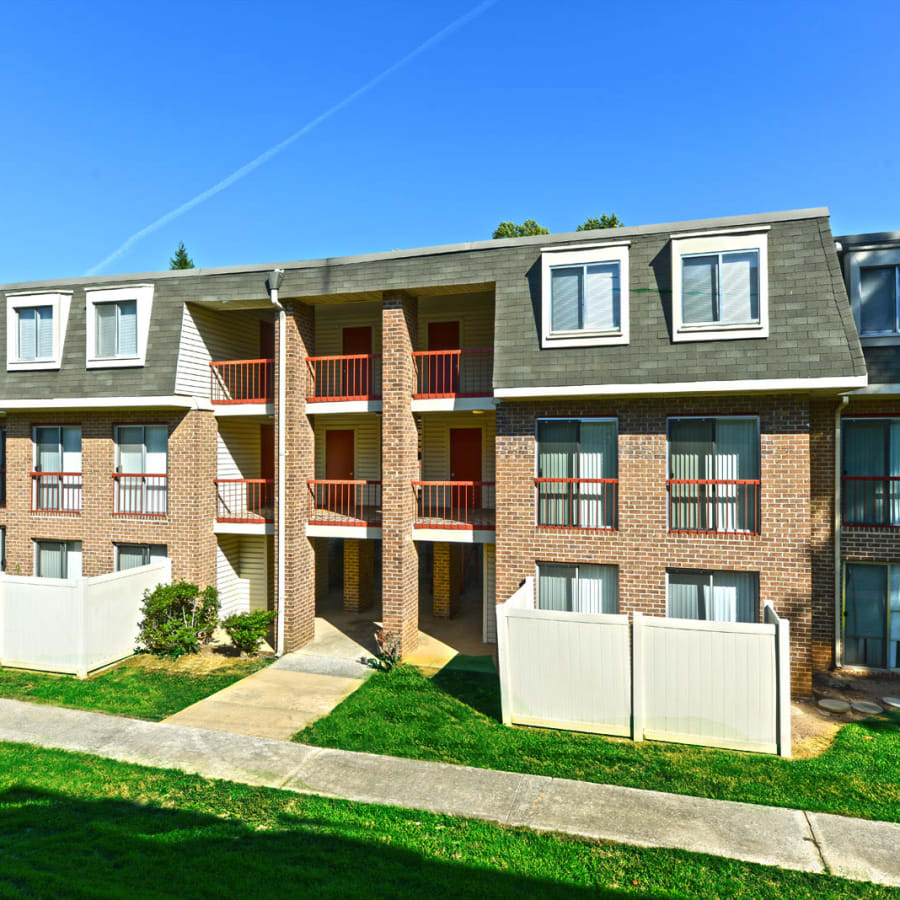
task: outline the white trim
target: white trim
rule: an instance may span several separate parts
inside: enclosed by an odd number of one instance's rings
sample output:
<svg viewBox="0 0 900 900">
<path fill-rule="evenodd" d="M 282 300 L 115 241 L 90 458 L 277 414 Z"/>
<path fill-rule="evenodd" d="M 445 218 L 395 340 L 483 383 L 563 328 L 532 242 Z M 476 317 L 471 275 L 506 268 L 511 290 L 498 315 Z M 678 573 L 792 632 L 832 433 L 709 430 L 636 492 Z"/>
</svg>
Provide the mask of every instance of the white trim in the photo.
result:
<svg viewBox="0 0 900 900">
<path fill-rule="evenodd" d="M 744 226 L 737 226 L 693 232 L 685 232 L 673 234 L 673 239 L 687 239 L 733 235 L 752 233 L 767 232 L 771 230 L 771 225 L 755 225 L 749 224 Z"/>
<path fill-rule="evenodd" d="M 633 395 L 664 395 L 718 393 L 731 393 L 735 394 L 780 391 L 839 390 L 853 390 L 867 386 L 868 376 L 862 376 L 743 380 L 726 381 L 645 383 L 543 386 L 495 389 L 494 396 L 501 399 Z"/>
<path fill-rule="evenodd" d="M 629 343 L 630 320 L 629 283 L 629 250 L 627 242 L 586 249 L 567 247 L 541 256 L 541 349 L 565 347 L 621 345 Z M 592 332 L 585 330 L 569 332 L 553 332 L 551 316 L 551 269 L 559 267 L 617 262 L 619 266 L 619 310 L 620 326 L 616 331 Z"/>
<path fill-rule="evenodd" d="M 66 398 L 34 399 L 21 399 L 9 400 L 0 398 L 0 413 L 10 410 L 73 409 L 108 408 L 112 409 L 149 408 L 182 408 L 207 411 L 212 411 L 213 407 L 208 398 L 168 395 L 161 396 L 137 396 Z"/>
<path fill-rule="evenodd" d="M 97 289 L 89 289 L 85 291 L 86 368 L 126 368 L 141 367 L 145 365 L 154 290 L 153 284 L 137 284 L 128 286 Z M 136 301 L 137 319 L 137 354 L 129 357 L 99 357 L 96 352 L 96 304 L 113 302 L 132 300 Z"/>
<path fill-rule="evenodd" d="M 271 418 L 274 414 L 274 403 L 261 403 L 216 404 L 212 404 L 212 409 L 217 417 L 253 416 Z"/>
<path fill-rule="evenodd" d="M 880 383 L 878 384 L 870 384 L 855 391 L 848 396 L 860 397 L 886 395 L 891 396 L 900 395 L 900 383 Z"/>
<path fill-rule="evenodd" d="M 414 527 L 412 529 L 412 540 L 457 543 L 480 543 L 494 544 L 496 540 L 496 530 L 490 530 L 441 528 Z"/>
<path fill-rule="evenodd" d="M 491 395 L 485 397 L 463 398 L 439 398 L 413 399 L 411 406 L 413 412 L 467 411 L 494 411 L 497 403 Z"/>
<path fill-rule="evenodd" d="M 306 414 L 310 416 L 324 414 L 382 412 L 382 400 L 363 400 L 361 401 L 332 401 L 314 402 L 306 401 Z"/>
<path fill-rule="evenodd" d="M 381 539 L 382 535 L 382 528 L 369 526 L 324 525 L 306 523 L 306 536 L 311 537 L 340 538 Z"/>
<path fill-rule="evenodd" d="M 245 523 L 223 522 L 216 521 L 214 524 L 214 534 L 229 534 L 248 535 L 269 536 L 274 534 L 274 523 L 268 523 L 264 522 L 256 523 Z"/>
<path fill-rule="evenodd" d="M 72 291 L 40 291 L 42 292 L 9 294 L 6 299 L 7 355 L 7 371 L 59 370 L 65 343 Z M 18 359 L 18 310 L 38 306 L 50 306 L 52 310 L 53 338 L 53 353 L 51 359 L 22 360 Z"/>
<path fill-rule="evenodd" d="M 857 330 L 863 346 L 890 346 L 900 342 L 900 332 L 864 334 L 861 325 L 860 290 L 860 269 L 867 267 L 883 267 L 900 266 L 900 247 L 888 248 L 882 246 L 876 249 L 866 250 L 855 248 L 846 254 L 846 285 Z"/>
<path fill-rule="evenodd" d="M 605 243 L 575 244 L 569 244 L 553 246 L 549 246 L 540 248 L 541 253 L 552 253 L 570 251 L 580 251 L 618 247 L 630 247 L 632 241 L 628 240 L 615 240 Z"/>
<path fill-rule="evenodd" d="M 695 233 L 691 235 L 673 235 L 671 241 L 671 286 L 672 342 L 687 342 L 765 338 L 769 337 L 768 293 L 767 228 L 747 228 L 734 231 Z M 683 256 L 706 255 L 755 250 L 758 254 L 758 303 L 759 321 L 744 323 L 719 323 L 683 324 L 682 319 L 682 260 Z"/>
</svg>

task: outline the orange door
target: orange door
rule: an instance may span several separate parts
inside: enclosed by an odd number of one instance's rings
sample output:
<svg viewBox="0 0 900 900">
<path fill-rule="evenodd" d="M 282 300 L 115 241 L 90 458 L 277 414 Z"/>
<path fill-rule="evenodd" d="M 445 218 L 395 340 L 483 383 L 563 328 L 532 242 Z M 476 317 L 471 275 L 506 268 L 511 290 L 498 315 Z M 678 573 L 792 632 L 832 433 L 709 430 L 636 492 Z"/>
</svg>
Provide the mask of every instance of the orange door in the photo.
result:
<svg viewBox="0 0 900 900">
<path fill-rule="evenodd" d="M 260 478 L 272 482 L 274 478 L 275 465 L 274 426 L 270 424 L 261 424 L 260 429 Z M 274 502 L 274 484 L 266 484 L 256 485 L 252 484 L 248 486 L 248 502 L 254 511 L 266 518 L 270 518 Z"/>
<path fill-rule="evenodd" d="M 370 359 L 363 359 L 345 360 L 342 365 L 342 383 L 341 395 L 349 397 L 368 398 L 370 390 Z M 372 331 L 370 326 L 344 327 L 342 338 L 342 354 L 345 356 L 372 355 Z"/>
<path fill-rule="evenodd" d="M 478 428 L 450 428 L 450 464 L 452 481 L 477 482 L 482 481 L 482 430 Z M 466 510 L 479 509 L 481 501 L 481 486 L 469 486 L 464 488 L 453 488 L 452 506 L 459 508 L 464 516 Z"/>
<path fill-rule="evenodd" d="M 459 354 L 441 354 L 427 357 L 426 389 L 423 393 L 443 395 L 456 394 L 459 388 L 459 369 L 460 359 Z M 428 327 L 428 351 L 460 350 L 460 324 L 457 320 L 451 322 L 431 322 Z"/>
<path fill-rule="evenodd" d="M 355 450 L 353 430 L 327 430 L 326 435 L 326 480 L 348 481 L 354 479 L 354 458 Z M 326 500 L 326 508 L 343 515 L 356 517 L 357 489 L 355 485 L 341 484 L 330 484 L 325 486 Z"/>
</svg>

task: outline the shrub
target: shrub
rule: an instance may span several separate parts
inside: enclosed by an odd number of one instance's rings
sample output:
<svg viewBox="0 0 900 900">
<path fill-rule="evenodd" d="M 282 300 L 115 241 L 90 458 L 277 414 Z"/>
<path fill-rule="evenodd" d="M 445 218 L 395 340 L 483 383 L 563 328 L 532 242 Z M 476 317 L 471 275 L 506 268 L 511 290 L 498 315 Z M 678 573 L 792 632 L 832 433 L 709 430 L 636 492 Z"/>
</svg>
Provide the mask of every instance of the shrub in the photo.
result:
<svg viewBox="0 0 900 900">
<path fill-rule="evenodd" d="M 210 586 L 201 591 L 196 584 L 182 580 L 168 585 L 158 585 L 152 590 L 145 591 L 142 612 L 144 617 L 139 626 L 139 642 L 152 653 L 176 659 L 182 655 L 199 652 L 201 646 L 210 642 L 218 622 L 218 615 L 220 606 L 216 589 Z"/>
<path fill-rule="evenodd" d="M 386 672 L 390 672 L 400 665 L 401 657 L 400 647 L 401 639 L 399 634 L 380 628 L 375 633 L 377 659 L 374 663 L 374 667 Z"/>
<path fill-rule="evenodd" d="M 234 614 L 226 618 L 222 623 L 234 646 L 240 651 L 249 655 L 256 655 L 260 644 L 265 637 L 268 629 L 275 619 L 276 613 L 272 611 L 258 610 L 253 612 Z"/>
</svg>

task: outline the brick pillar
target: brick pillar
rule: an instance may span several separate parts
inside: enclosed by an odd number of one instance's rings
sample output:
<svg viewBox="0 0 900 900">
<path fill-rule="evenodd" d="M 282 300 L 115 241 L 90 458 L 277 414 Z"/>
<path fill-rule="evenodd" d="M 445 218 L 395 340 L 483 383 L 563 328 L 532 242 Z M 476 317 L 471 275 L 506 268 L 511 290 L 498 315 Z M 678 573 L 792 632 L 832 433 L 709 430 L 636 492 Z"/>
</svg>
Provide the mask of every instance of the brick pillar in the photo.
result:
<svg viewBox="0 0 900 900">
<path fill-rule="evenodd" d="M 373 541 L 349 539 L 344 541 L 343 567 L 344 577 L 343 597 L 344 610 L 348 612 L 356 612 L 366 609 L 371 605 L 373 597 L 374 563 L 374 546 Z"/>
<path fill-rule="evenodd" d="M 306 523 L 308 515 L 308 492 L 307 479 L 314 478 L 314 436 L 312 426 L 306 414 L 307 357 L 314 352 L 314 314 L 311 306 L 286 301 L 286 403 L 283 417 L 276 415 L 276 460 L 275 473 L 277 494 L 279 460 L 277 454 L 278 438 L 277 427 L 285 429 L 285 494 L 282 513 L 283 521 L 278 521 L 278 505 L 276 501 L 275 548 L 277 567 L 278 531 L 283 528 L 285 543 L 284 590 L 285 652 L 298 649 L 313 640 L 315 611 L 315 555 L 310 540 L 306 535 Z M 278 392 L 277 380 L 279 367 L 276 359 L 276 408 Z M 279 343 L 276 324 L 276 355 Z"/>
<path fill-rule="evenodd" d="M 313 546 L 315 557 L 315 598 L 317 603 L 323 602 L 327 600 L 329 585 L 329 573 L 328 544 L 326 539 L 322 538 L 315 538 L 310 540 Z"/>
<path fill-rule="evenodd" d="M 462 546 L 455 543 L 440 542 L 433 545 L 433 615 L 437 617 L 453 617 L 458 610 L 458 602 L 461 591 L 462 575 Z"/>
<path fill-rule="evenodd" d="M 415 385 L 415 371 L 412 353 L 417 344 L 417 300 L 402 294 L 384 294 L 382 317 L 383 401 L 382 434 L 383 522 L 382 526 L 383 574 L 382 578 L 383 620 L 385 629 L 400 636 L 402 652 L 407 653 L 416 648 L 418 637 L 418 557 L 411 533 L 415 514 L 415 499 L 412 483 L 417 477 L 418 448 L 417 431 L 411 407 L 412 395 Z"/>
</svg>

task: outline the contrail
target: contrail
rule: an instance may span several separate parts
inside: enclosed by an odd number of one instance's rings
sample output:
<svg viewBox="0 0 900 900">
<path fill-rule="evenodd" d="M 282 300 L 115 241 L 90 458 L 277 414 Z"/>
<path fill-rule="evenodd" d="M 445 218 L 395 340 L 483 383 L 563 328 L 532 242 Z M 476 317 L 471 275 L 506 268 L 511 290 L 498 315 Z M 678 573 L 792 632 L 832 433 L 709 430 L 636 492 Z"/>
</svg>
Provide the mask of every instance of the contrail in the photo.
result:
<svg viewBox="0 0 900 900">
<path fill-rule="evenodd" d="M 385 79 L 423 53 L 480 15 L 495 4 L 498 0 L 483 0 L 479 4 L 434 34 L 410 52 L 334 105 L 307 123 L 300 129 L 241 167 L 214 185 L 154 221 L 131 236 L 113 252 L 86 272 L 88 276 L 96 274 L 129 250 L 142 239 L 230 186 L 252 172 L 339 111 L 372 89 Z"/>
</svg>

